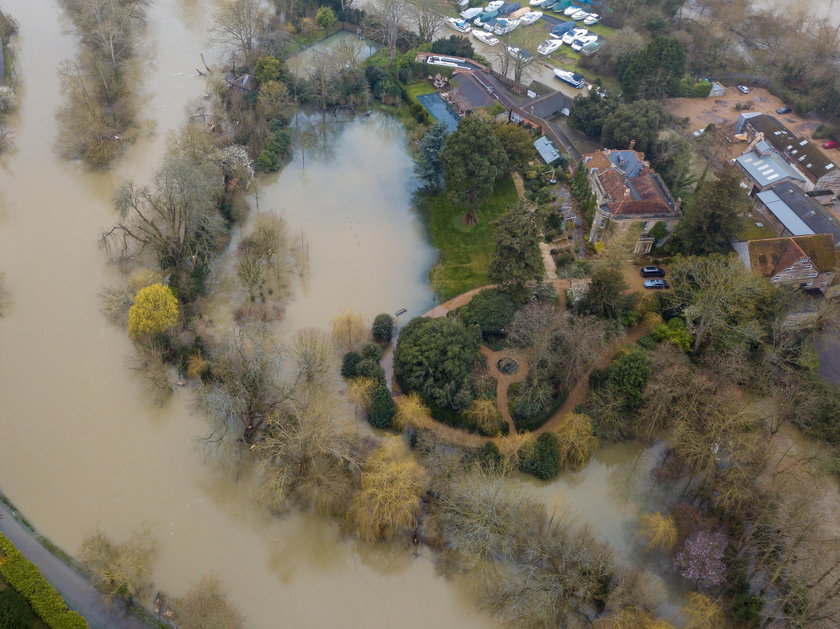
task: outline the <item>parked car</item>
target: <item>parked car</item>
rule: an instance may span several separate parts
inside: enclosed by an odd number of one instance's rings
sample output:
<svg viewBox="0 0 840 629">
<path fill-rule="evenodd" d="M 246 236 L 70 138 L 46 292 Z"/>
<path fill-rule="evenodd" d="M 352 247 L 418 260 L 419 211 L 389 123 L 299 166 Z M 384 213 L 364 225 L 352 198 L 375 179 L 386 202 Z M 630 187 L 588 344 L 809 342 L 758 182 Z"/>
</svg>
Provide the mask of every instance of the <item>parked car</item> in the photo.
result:
<svg viewBox="0 0 840 629">
<path fill-rule="evenodd" d="M 839 145 L 838 146 L 838 142 L 831 140 L 827 140 L 829 141 L 824 142 L 822 146 L 826 149 L 837 149 Z"/>
<path fill-rule="evenodd" d="M 471 29 L 466 21 L 455 18 L 447 18 L 446 22 L 448 26 L 454 29 L 460 33 L 469 33 Z"/>
<path fill-rule="evenodd" d="M 645 280 L 643 283 L 644 288 L 649 289 L 668 289 L 669 285 L 667 281 L 663 279 L 651 279 L 649 280 Z"/>
<path fill-rule="evenodd" d="M 697 130 L 691 134 L 695 137 L 699 137 L 703 135 L 706 129 L 705 127 Z"/>
<path fill-rule="evenodd" d="M 473 29 L 472 34 L 474 38 L 489 46 L 494 46 L 498 44 L 499 40 L 491 34 L 483 30 Z"/>
<path fill-rule="evenodd" d="M 530 11 L 520 18 L 520 23 L 524 26 L 532 24 L 539 20 L 543 15 L 543 13 L 538 11 Z"/>
<path fill-rule="evenodd" d="M 562 40 L 558 39 L 549 39 L 540 44 L 537 49 L 537 53 L 544 55 L 548 55 L 554 52 L 559 49 L 562 45 Z"/>
<path fill-rule="evenodd" d="M 777 114 L 786 114 L 791 112 L 792 108 L 789 106 L 783 106 L 779 108 L 776 111 Z"/>
<path fill-rule="evenodd" d="M 640 269 L 640 275 L 643 277 L 658 277 L 660 278 L 665 277 L 665 270 L 658 266 L 652 265 L 654 266 L 645 266 Z"/>
<path fill-rule="evenodd" d="M 745 95 L 750 93 L 750 88 L 746 86 L 742 85 L 737 85 L 736 88 L 741 94 L 745 94 Z"/>
</svg>

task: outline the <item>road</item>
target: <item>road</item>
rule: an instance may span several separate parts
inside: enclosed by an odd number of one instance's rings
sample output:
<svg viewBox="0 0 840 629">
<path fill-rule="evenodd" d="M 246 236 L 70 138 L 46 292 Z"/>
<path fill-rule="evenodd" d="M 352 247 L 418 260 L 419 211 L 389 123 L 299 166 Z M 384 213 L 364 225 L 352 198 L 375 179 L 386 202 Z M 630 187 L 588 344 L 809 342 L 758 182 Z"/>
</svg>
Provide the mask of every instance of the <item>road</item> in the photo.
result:
<svg viewBox="0 0 840 629">
<path fill-rule="evenodd" d="M 0 531 L 11 540 L 18 550 L 38 567 L 46 578 L 62 595 L 70 608 L 82 614 L 93 629 L 149 629 L 149 625 L 135 617 L 128 615 L 115 604 L 108 602 L 91 584 L 84 576 L 46 550 L 31 531 L 18 522 L 9 508 L 0 502 Z"/>
</svg>

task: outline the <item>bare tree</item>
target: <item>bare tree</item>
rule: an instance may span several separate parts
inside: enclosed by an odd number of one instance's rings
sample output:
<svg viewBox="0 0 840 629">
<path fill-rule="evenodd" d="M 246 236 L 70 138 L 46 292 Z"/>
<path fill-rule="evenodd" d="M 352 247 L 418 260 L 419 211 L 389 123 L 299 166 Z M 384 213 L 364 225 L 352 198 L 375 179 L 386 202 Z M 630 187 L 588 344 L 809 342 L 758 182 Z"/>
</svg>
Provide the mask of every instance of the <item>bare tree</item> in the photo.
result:
<svg viewBox="0 0 840 629">
<path fill-rule="evenodd" d="M 393 65 L 396 54 L 396 47 L 409 15 L 410 5 L 402 0 L 375 0 L 371 10 L 372 20 L 370 25 L 375 31 L 388 48 L 390 56 L 390 65 Z"/>
<path fill-rule="evenodd" d="M 411 0 L 409 12 L 416 31 L 422 42 L 433 42 L 438 31 L 441 27 L 443 23 L 443 17 L 431 4 L 428 0 Z"/>
<path fill-rule="evenodd" d="M 344 309 L 331 321 L 333 341 L 338 349 L 342 352 L 354 351 L 360 348 L 368 339 L 368 330 L 365 325 L 361 314 L 349 309 Z"/>
<path fill-rule="evenodd" d="M 213 33 L 217 41 L 227 47 L 232 53 L 241 52 L 247 66 L 255 62 L 255 45 L 261 34 L 265 32 L 268 21 L 268 12 L 261 0 L 226 0 L 215 17 L 215 25 Z"/>
<path fill-rule="evenodd" d="M 103 532 L 97 532 L 88 536 L 83 540 L 80 550 L 80 558 L 90 572 L 98 588 L 110 598 L 121 597 L 129 603 L 145 595 L 151 588 L 152 565 L 157 555 L 156 544 L 148 529 L 142 529 L 121 543 L 113 543 Z"/>
<path fill-rule="evenodd" d="M 205 576 L 182 597 L 174 600 L 173 605 L 176 615 L 178 627 L 182 629 L 243 629 L 245 625 L 244 617 L 227 599 L 223 591 L 219 579 L 213 576 Z"/>
</svg>

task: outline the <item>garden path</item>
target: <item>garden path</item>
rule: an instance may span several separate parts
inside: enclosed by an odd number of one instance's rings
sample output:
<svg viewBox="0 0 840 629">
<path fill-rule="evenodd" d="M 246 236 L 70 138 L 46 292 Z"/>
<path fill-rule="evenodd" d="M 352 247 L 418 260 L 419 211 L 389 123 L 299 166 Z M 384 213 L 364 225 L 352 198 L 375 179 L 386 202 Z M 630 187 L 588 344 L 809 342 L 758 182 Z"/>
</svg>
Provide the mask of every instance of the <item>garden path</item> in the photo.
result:
<svg viewBox="0 0 840 629">
<path fill-rule="evenodd" d="M 529 366 L 524 356 L 520 353 L 509 349 L 494 351 L 485 346 L 481 346 L 480 351 L 486 357 L 489 372 L 496 381 L 496 398 L 497 406 L 502 416 L 509 425 L 509 434 L 513 436 L 517 432 L 515 423 L 509 411 L 508 396 L 509 385 L 522 381 L 528 376 Z M 510 374 L 505 374 L 498 369 L 497 362 L 504 357 L 510 357 L 517 361 L 519 367 L 516 373 Z"/>
</svg>

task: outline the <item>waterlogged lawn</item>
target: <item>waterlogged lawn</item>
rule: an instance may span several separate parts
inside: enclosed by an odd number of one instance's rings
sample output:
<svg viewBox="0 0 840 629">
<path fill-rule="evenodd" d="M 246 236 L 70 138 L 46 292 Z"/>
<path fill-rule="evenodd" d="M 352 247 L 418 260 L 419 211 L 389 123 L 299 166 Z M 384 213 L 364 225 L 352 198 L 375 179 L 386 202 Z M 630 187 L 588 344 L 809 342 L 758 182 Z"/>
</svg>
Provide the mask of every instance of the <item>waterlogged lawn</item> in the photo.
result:
<svg viewBox="0 0 840 629">
<path fill-rule="evenodd" d="M 418 206 L 426 221 L 432 244 L 440 250 L 440 260 L 430 272 L 430 281 L 442 302 L 468 290 L 488 284 L 487 271 L 495 245 L 495 229 L 492 223 L 508 209 L 517 203 L 517 193 L 509 174 L 497 183 L 493 196 L 478 213 L 479 221 L 476 225 L 469 225 L 463 222 L 464 211 L 453 207 L 447 200 L 445 192 L 433 195 L 425 195 L 420 198 Z"/>
</svg>

